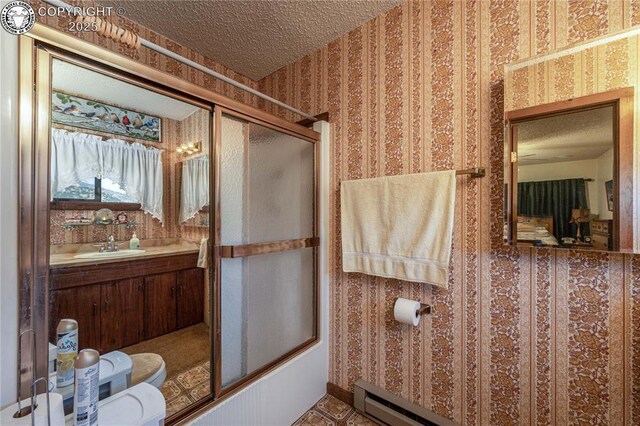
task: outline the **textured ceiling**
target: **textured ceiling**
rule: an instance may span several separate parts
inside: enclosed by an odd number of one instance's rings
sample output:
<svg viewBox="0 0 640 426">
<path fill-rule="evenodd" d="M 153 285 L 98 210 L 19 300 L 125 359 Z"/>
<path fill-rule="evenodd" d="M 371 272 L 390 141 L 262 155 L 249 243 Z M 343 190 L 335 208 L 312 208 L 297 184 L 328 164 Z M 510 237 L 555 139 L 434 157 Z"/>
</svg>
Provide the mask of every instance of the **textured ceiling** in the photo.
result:
<svg viewBox="0 0 640 426">
<path fill-rule="evenodd" d="M 595 159 L 613 147 L 613 112 L 612 107 L 604 107 L 596 109 L 539 119 L 523 123 L 518 125 L 518 164 L 525 165 Z"/>
<path fill-rule="evenodd" d="M 52 86 L 54 90 L 76 95 L 133 110 L 161 117 L 180 121 L 196 111 L 198 107 L 179 101 L 157 93 L 107 76 L 67 62 L 55 59 L 52 65 Z"/>
<path fill-rule="evenodd" d="M 258 80 L 316 50 L 349 31 L 403 2 L 403 0 L 195 0 L 188 1 L 145 0 L 97 0 L 104 5 L 125 7 L 125 16 L 248 77 Z"/>
</svg>

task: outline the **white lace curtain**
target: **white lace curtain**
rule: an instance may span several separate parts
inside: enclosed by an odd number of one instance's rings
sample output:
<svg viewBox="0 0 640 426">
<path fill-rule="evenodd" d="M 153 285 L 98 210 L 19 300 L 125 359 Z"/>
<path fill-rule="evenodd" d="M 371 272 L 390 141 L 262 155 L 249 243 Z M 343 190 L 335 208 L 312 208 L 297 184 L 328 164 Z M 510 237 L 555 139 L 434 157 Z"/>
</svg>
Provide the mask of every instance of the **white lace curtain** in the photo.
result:
<svg viewBox="0 0 640 426">
<path fill-rule="evenodd" d="M 182 169 L 181 201 L 180 208 L 180 224 L 194 217 L 200 209 L 209 204 L 209 162 L 207 156 L 200 156 L 183 162 Z"/>
<path fill-rule="evenodd" d="M 117 139 L 104 140 L 98 136 L 52 128 L 51 139 L 51 196 L 69 187 L 96 177 L 110 179 L 119 185 L 135 202 L 140 204 L 142 210 L 163 222 L 163 191 L 162 150 L 144 146 L 138 143 L 131 144 Z"/>
</svg>

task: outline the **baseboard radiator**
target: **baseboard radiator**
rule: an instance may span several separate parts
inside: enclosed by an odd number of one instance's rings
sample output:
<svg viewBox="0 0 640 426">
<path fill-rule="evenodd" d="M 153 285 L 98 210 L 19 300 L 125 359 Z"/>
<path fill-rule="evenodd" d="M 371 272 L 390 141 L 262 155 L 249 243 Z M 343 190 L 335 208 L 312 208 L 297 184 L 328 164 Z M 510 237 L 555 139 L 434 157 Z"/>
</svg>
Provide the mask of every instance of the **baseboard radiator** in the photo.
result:
<svg viewBox="0 0 640 426">
<path fill-rule="evenodd" d="M 456 426 L 456 423 L 426 409 L 397 396 L 381 388 L 366 382 L 361 379 L 354 384 L 354 405 L 357 411 L 371 419 L 379 423 L 394 426 L 418 426 L 422 425 L 433 426 Z"/>
</svg>

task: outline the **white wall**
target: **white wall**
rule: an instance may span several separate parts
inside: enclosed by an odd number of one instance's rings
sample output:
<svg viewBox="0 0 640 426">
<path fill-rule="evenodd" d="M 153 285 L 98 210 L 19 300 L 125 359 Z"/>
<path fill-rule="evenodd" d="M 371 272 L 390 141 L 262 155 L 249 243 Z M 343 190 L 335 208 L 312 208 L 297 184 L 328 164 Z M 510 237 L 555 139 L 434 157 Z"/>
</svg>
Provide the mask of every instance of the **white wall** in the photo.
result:
<svg viewBox="0 0 640 426">
<path fill-rule="evenodd" d="M 599 219 L 613 219 L 613 212 L 609 211 L 607 201 L 606 195 L 605 182 L 613 179 L 613 147 L 597 159 L 598 167 L 598 174 L 596 180 L 596 186 L 599 199 Z"/>
<path fill-rule="evenodd" d="M 0 30 L 0 136 L 0 197 L 1 202 L 0 213 L 0 330 L 1 334 L 0 355 L 0 408 L 14 403 L 16 398 L 17 364 L 17 335 L 18 325 L 17 321 L 18 303 L 17 253 L 18 193 L 18 111 L 17 107 L 18 95 L 18 38 Z M 7 2 L 2 1 L 0 7 Z"/>
<path fill-rule="evenodd" d="M 326 385 L 328 378 L 329 274 L 328 258 L 329 238 L 328 226 L 329 222 L 329 155 L 330 149 L 329 124 L 324 122 L 314 124 L 314 130 L 322 132 L 320 168 L 320 234 L 321 244 L 319 252 L 320 277 L 319 281 L 320 291 L 320 304 L 319 317 L 320 340 L 316 345 L 262 378 L 255 383 L 220 404 L 194 421 L 193 424 L 205 426 L 215 424 L 226 425 L 290 425 L 326 393 Z"/>
<path fill-rule="evenodd" d="M 597 214 L 601 211 L 600 208 L 601 203 L 599 199 L 601 195 L 597 181 L 598 175 L 599 159 L 592 159 L 590 160 L 585 160 L 520 166 L 518 168 L 518 182 L 525 182 L 580 178 L 589 178 L 594 180 L 590 182 L 586 182 L 587 188 L 589 206 L 592 214 Z"/>
</svg>

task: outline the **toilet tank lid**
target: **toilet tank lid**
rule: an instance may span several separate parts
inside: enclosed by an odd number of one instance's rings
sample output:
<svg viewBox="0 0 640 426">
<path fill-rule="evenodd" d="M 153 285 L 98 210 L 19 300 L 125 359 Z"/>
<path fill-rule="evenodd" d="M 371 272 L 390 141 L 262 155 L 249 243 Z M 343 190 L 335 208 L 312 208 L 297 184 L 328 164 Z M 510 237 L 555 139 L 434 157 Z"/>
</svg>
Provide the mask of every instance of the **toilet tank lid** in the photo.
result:
<svg viewBox="0 0 640 426">
<path fill-rule="evenodd" d="M 145 383 L 141 383 L 116 394 L 100 402 L 98 413 L 99 424 L 105 426 L 110 425 L 155 426 L 159 425 L 166 416 L 166 405 L 165 400 L 160 390 L 149 384 Z"/>
</svg>

